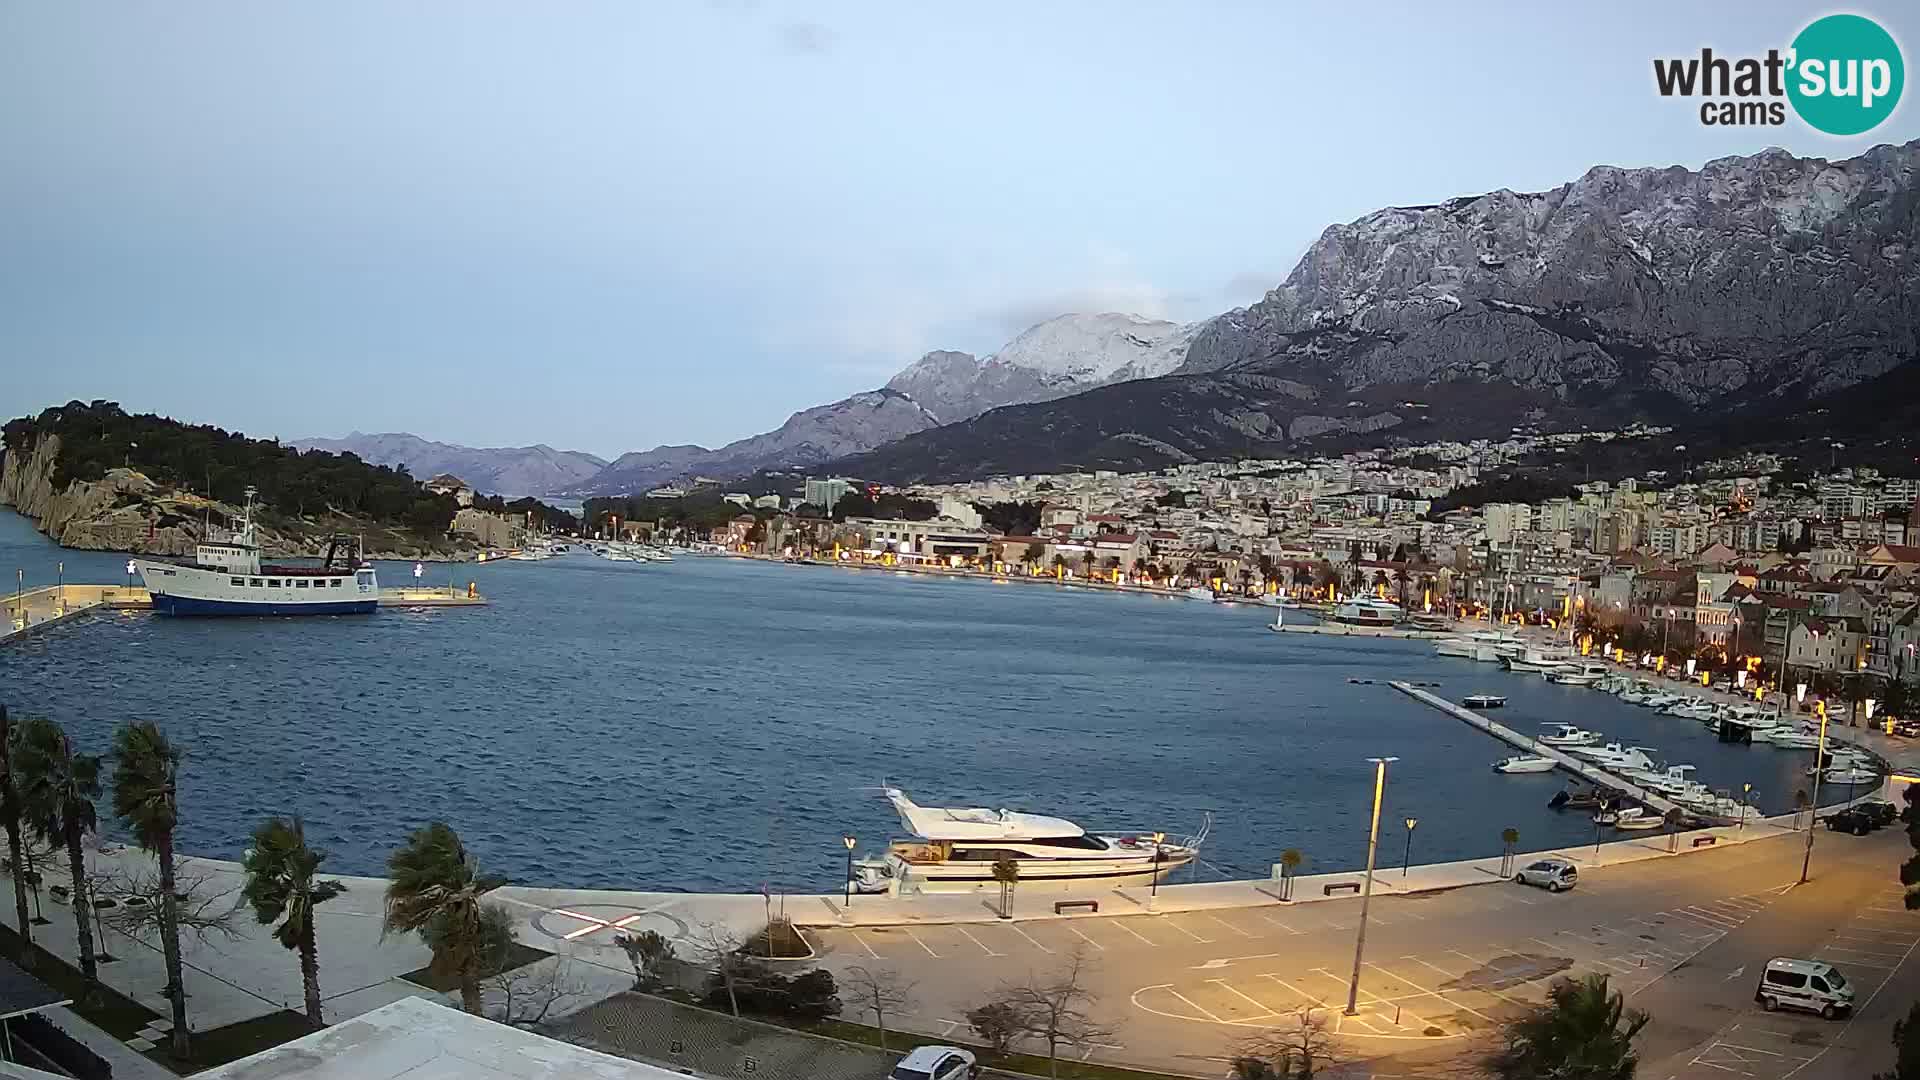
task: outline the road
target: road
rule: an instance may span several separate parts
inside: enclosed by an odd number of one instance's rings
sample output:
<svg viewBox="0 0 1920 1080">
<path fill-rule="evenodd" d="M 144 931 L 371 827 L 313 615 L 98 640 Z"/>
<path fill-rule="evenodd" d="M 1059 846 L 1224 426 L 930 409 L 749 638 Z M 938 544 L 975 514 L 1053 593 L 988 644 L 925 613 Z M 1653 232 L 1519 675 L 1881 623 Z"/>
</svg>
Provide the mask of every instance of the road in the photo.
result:
<svg viewBox="0 0 1920 1080">
<path fill-rule="evenodd" d="M 1303 1013 L 1326 1022 L 1350 1057 L 1368 1059 L 1375 1076 L 1457 1073 L 1459 1063 L 1483 1051 L 1501 1023 L 1541 1000 L 1553 978 L 1598 972 L 1655 1016 L 1642 1038 L 1643 1077 L 1860 1078 L 1883 1064 L 1892 1017 L 1905 1014 L 1920 983 L 1905 966 L 1920 938 L 1920 916 L 1900 909 L 1897 866 L 1911 851 L 1897 828 L 1861 838 L 1821 831 L 1813 881 L 1796 889 L 1803 840 L 1796 836 L 1586 872 L 1578 889 L 1558 895 L 1508 883 L 1374 899 L 1354 1016 L 1346 1016 L 1360 903 L 1350 900 L 1155 915 L 1092 915 L 1014 923 L 810 930 L 828 968 L 890 968 L 915 981 L 916 1008 L 905 1026 L 936 1036 L 964 1031 L 964 1014 L 1006 983 L 1053 972 L 1077 949 L 1090 961 L 1095 1016 L 1117 1033 L 1089 1051 L 1093 1059 L 1219 1077 L 1235 1047 L 1260 1030 L 1296 1025 Z M 1864 1007 L 1851 1024 L 1763 1013 L 1751 1000 L 1760 965 L 1778 955 L 1826 957 L 1858 984 Z"/>
</svg>

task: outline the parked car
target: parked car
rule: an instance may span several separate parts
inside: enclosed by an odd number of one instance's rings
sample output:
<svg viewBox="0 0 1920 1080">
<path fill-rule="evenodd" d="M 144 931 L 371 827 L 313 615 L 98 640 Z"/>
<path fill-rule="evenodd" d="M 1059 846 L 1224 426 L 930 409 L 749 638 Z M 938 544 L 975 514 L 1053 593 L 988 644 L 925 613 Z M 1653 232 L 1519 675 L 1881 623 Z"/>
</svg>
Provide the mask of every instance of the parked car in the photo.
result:
<svg viewBox="0 0 1920 1080">
<path fill-rule="evenodd" d="M 1848 832 L 1858 836 L 1865 836 L 1877 826 L 1874 820 L 1867 812 L 1854 808 L 1845 808 L 1830 815 L 1824 820 L 1830 831 Z"/>
<path fill-rule="evenodd" d="M 1514 879 L 1517 883 L 1541 887 L 1553 892 L 1559 892 L 1576 886 L 1578 878 L 1578 870 L 1571 862 L 1561 859 L 1549 858 L 1533 862 L 1521 868 L 1516 874 Z"/>
<path fill-rule="evenodd" d="M 1871 798 L 1860 800 L 1854 804 L 1853 808 L 1867 814 L 1877 826 L 1888 826 L 1899 820 L 1901 811 L 1892 803 L 1884 799 Z"/>
<path fill-rule="evenodd" d="M 900 1061 L 889 1074 L 889 1080 L 968 1080 L 976 1074 L 976 1058 L 970 1051 L 950 1046 L 931 1045 L 916 1048 Z"/>
<path fill-rule="evenodd" d="M 1851 1012 L 1854 1004 L 1854 989 L 1836 968 L 1822 961 L 1787 958 L 1775 958 L 1768 961 L 1756 990 L 1755 999 L 1765 1010 L 1772 1011 L 1784 1007 L 1817 1013 L 1827 1020 Z"/>
</svg>

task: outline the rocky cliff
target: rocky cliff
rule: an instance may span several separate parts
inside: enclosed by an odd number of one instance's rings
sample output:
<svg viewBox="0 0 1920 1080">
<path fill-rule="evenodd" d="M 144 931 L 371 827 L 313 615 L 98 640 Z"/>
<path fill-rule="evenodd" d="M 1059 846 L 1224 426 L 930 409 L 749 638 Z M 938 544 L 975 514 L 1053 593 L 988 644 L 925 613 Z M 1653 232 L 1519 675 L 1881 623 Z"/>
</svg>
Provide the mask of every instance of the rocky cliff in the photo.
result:
<svg viewBox="0 0 1920 1080">
<path fill-rule="evenodd" d="M 58 490 L 52 482 L 60 447 L 60 437 L 47 434 L 27 448 L 0 456 L 0 503 L 33 520 L 40 531 L 66 548 L 162 555 L 189 555 L 202 538 L 209 511 L 216 523 L 237 519 L 240 509 L 161 485 L 136 469 L 112 468 L 98 481 L 73 481 Z M 314 556 L 322 553 L 327 535 L 336 532 L 364 533 L 369 557 L 403 559 L 463 557 L 469 551 L 465 545 L 427 543 L 378 525 L 344 518 L 262 522 L 257 531 L 264 554 L 283 557 Z"/>
</svg>

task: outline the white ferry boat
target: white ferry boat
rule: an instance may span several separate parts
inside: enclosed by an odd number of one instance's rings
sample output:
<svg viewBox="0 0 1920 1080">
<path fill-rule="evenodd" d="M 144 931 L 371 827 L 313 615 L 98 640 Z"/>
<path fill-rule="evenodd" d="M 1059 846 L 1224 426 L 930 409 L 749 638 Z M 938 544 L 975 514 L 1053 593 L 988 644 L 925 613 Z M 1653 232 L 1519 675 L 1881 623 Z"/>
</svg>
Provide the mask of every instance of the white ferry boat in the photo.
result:
<svg viewBox="0 0 1920 1080">
<path fill-rule="evenodd" d="M 891 875 L 903 890 L 964 890 L 997 887 L 992 866 L 1001 859 L 1012 859 L 1019 868 L 1019 882 L 1087 882 L 1100 885 L 1146 884 L 1157 877 L 1162 879 L 1194 859 L 1207 830 L 1178 842 L 1154 839 L 1155 834 L 1093 835 L 1069 820 L 1002 809 L 921 807 L 899 789 L 890 787 L 883 789 L 905 828 L 918 839 L 891 842 L 886 859 Z"/>
<path fill-rule="evenodd" d="M 239 531 L 210 533 L 208 541 L 197 545 L 193 560 L 136 559 L 132 560 L 152 598 L 154 610 L 161 615 L 324 615 L 370 613 L 377 607 L 379 593 L 374 567 L 360 558 L 349 559 L 342 538 L 333 540 L 320 566 L 261 565 L 252 514 L 255 489 L 249 488 Z"/>
</svg>

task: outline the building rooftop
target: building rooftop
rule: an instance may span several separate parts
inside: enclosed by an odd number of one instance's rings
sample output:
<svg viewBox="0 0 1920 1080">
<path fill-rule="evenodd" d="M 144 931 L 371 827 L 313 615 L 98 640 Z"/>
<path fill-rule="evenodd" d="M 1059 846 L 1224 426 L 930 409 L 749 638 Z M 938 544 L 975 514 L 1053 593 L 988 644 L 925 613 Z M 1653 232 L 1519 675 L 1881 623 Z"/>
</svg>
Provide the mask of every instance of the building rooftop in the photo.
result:
<svg viewBox="0 0 1920 1080">
<path fill-rule="evenodd" d="M 528 1080 L 683 1080 L 684 1074 L 608 1055 L 478 1017 L 420 998 L 407 998 L 301 1038 L 198 1075 L 204 1080 Z"/>
<path fill-rule="evenodd" d="M 4 957 L 0 957 L 0 1020 L 59 1005 L 70 1003 L 71 999 L 41 982 Z"/>
</svg>

